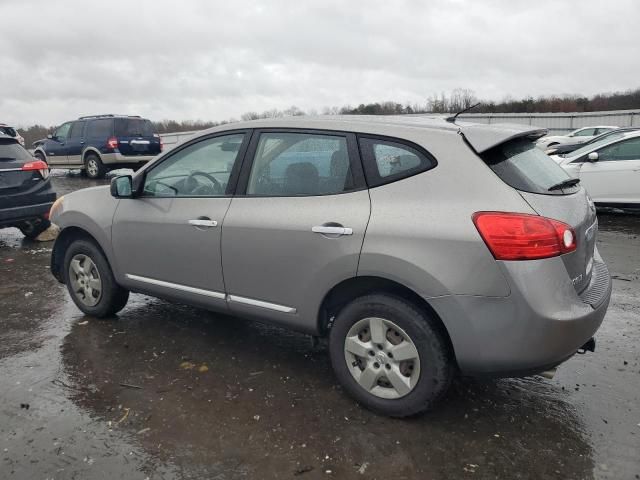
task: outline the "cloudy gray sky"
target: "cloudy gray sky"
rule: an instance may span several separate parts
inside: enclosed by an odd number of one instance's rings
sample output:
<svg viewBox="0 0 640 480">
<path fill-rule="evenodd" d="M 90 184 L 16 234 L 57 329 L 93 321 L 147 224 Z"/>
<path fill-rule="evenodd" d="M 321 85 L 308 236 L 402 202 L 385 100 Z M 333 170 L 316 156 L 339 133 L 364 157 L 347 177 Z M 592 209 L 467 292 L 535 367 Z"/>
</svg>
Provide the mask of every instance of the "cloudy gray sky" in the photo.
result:
<svg viewBox="0 0 640 480">
<path fill-rule="evenodd" d="M 239 116 L 244 112 L 296 106 L 307 109 L 389 100 L 423 103 L 429 95 L 459 87 L 473 89 L 480 98 L 499 100 L 508 95 L 515 96 L 572 93 L 589 94 L 640 87 L 640 63 L 638 59 L 640 0 L 592 0 L 570 1 L 546 0 L 435 0 L 423 1 L 365 0 L 173 1 L 0 0 L 0 120 L 22 126 L 34 123 L 55 124 L 83 114 L 116 112 L 142 115 L 152 119 L 187 119 L 220 120 Z"/>
</svg>

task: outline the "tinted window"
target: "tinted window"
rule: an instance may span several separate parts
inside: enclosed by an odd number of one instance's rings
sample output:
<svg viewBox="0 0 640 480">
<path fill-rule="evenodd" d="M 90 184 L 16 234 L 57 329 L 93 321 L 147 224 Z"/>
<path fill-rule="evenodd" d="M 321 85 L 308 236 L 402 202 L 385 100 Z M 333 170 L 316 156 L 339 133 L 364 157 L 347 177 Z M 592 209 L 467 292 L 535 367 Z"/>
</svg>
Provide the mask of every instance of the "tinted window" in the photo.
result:
<svg viewBox="0 0 640 480">
<path fill-rule="evenodd" d="M 86 136 L 93 138 L 105 138 L 109 137 L 113 134 L 112 131 L 113 119 L 99 119 L 97 120 L 90 120 L 88 123 Z"/>
<path fill-rule="evenodd" d="M 71 125 L 71 122 L 64 124 L 57 129 L 55 133 L 55 137 L 59 140 L 63 140 L 67 138 L 68 136 Z"/>
<path fill-rule="evenodd" d="M 365 137 L 359 139 L 360 146 L 363 157 L 366 177 L 369 186 L 376 186 L 410 176 L 432 168 L 436 165 L 436 161 L 417 149 L 402 143 Z"/>
<path fill-rule="evenodd" d="M 586 129 L 578 131 L 573 134 L 573 136 L 578 136 L 576 137 L 583 136 L 593 136 L 595 133 L 595 129 L 591 128 L 587 129 Z"/>
<path fill-rule="evenodd" d="M 190 197 L 216 197 L 226 195 L 230 175 L 244 138 L 244 134 L 234 134 L 203 140 L 180 150 L 151 170 L 146 176 L 144 190 L 144 195 L 159 197 L 173 197 L 177 196 Z"/>
<path fill-rule="evenodd" d="M 604 147 L 598 151 L 599 161 L 613 161 L 636 160 L 640 160 L 640 137 L 637 137 L 611 145 Z"/>
<path fill-rule="evenodd" d="M 4 160 L 18 160 L 29 161 L 33 159 L 29 152 L 16 142 L 12 140 L 13 141 L 0 141 L 0 162 Z"/>
<path fill-rule="evenodd" d="M 347 149 L 346 137 L 339 136 L 299 133 L 262 133 L 259 139 L 247 189 L 247 195 L 262 195 L 281 196 L 337 194 L 355 188 Z"/>
<path fill-rule="evenodd" d="M 485 152 L 481 156 L 487 165 L 506 183 L 512 187 L 525 192 L 552 194 L 564 194 L 561 190 L 548 191 L 550 187 L 570 178 L 569 174 L 553 160 L 536 147 L 534 143 L 526 139 L 516 139 L 493 148 Z M 576 191 L 577 186 L 566 190 Z"/>
<path fill-rule="evenodd" d="M 75 138 L 81 138 L 83 135 L 83 131 L 85 122 L 74 122 L 70 130 L 69 137 L 70 138 L 74 139 Z"/>
<path fill-rule="evenodd" d="M 15 137 L 17 136 L 17 133 L 15 129 L 11 127 L 7 126 L 0 126 L 0 132 L 2 132 L 10 136 Z"/>
<path fill-rule="evenodd" d="M 115 120 L 115 136 L 153 136 L 154 130 L 152 123 L 148 119 L 130 118 L 119 118 Z"/>
</svg>

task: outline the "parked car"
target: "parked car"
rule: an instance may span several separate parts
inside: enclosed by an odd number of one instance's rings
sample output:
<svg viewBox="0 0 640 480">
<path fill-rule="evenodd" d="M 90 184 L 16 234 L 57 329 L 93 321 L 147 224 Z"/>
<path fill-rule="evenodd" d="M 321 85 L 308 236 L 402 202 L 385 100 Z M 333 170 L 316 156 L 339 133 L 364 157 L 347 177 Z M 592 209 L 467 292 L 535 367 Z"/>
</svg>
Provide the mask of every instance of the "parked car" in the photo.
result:
<svg viewBox="0 0 640 480">
<path fill-rule="evenodd" d="M 551 157 L 571 175 L 579 179 L 596 204 L 607 206 L 627 208 L 635 208 L 640 207 L 640 129 L 635 131 L 617 132 L 563 156 L 555 156 Z"/>
<path fill-rule="evenodd" d="M 0 133 L 10 136 L 14 138 L 24 147 L 25 143 L 24 139 L 19 133 L 16 129 L 6 124 L 0 123 Z"/>
<path fill-rule="evenodd" d="M 619 128 L 615 126 L 595 126 L 593 127 L 586 127 L 575 130 L 566 135 L 558 135 L 544 136 L 537 141 L 537 146 L 543 150 L 558 145 L 573 143 L 583 143 L 591 139 L 596 136 L 614 129 Z"/>
<path fill-rule="evenodd" d="M 626 127 L 617 129 L 610 130 L 595 137 L 588 141 L 564 144 L 557 144 L 545 150 L 545 153 L 549 155 L 561 155 L 570 153 L 584 146 L 592 144 L 606 138 L 611 135 L 614 135 L 618 132 L 624 132 L 640 130 L 640 127 Z"/>
<path fill-rule="evenodd" d="M 407 416 L 429 409 L 447 390 L 454 374 L 516 376 L 549 370 L 583 348 L 593 350 L 593 336 L 603 320 L 609 301 L 612 280 L 596 246 L 597 218 L 583 188 L 534 144 L 545 131 L 527 126 L 457 125 L 442 120 L 420 118 L 331 116 L 287 118 L 230 124 L 205 131 L 153 160 L 134 175 L 114 178 L 110 186 L 81 190 L 60 198 L 52 208 L 52 220 L 62 229 L 52 251 L 51 272 L 66 285 L 72 299 L 83 313 L 96 317 L 111 316 L 125 307 L 130 290 L 218 311 L 277 324 L 317 336 L 328 336 L 330 357 L 336 376 L 347 392 L 370 409 L 391 416 Z"/>
<path fill-rule="evenodd" d="M 58 127 L 53 134 L 34 143 L 35 157 L 46 162 L 53 168 L 82 169 L 89 178 L 102 178 L 109 170 L 124 167 L 138 168 L 162 151 L 162 142 L 160 136 L 155 134 L 153 125 L 149 120 L 136 116 L 108 115 L 83 116 L 74 121 L 67 122 Z"/>
<path fill-rule="evenodd" d="M 19 228 L 26 237 L 33 239 L 49 227 L 48 213 L 57 196 L 49 180 L 49 170 L 46 164 L 40 160 L 35 159 L 18 141 L 14 136 L 0 132 L 0 228 L 15 227 Z"/>
</svg>

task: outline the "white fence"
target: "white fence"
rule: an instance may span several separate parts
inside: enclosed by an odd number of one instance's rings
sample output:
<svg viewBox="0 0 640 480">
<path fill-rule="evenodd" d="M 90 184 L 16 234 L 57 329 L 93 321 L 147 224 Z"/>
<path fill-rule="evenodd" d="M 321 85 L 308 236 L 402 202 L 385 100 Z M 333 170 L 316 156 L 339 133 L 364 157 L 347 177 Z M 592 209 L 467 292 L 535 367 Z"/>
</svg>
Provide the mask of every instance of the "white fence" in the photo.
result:
<svg viewBox="0 0 640 480">
<path fill-rule="evenodd" d="M 625 127 L 630 126 L 640 126 L 640 110 L 621 110 L 617 111 L 556 113 L 515 113 L 511 114 L 503 113 L 487 114 L 481 113 L 477 114 L 471 113 L 461 114 L 458 118 L 473 122 L 490 124 L 497 123 L 514 123 L 538 126 L 555 133 L 569 132 L 578 128 L 601 125 Z"/>
<path fill-rule="evenodd" d="M 583 127 L 602 125 L 625 127 L 630 126 L 640 126 L 640 109 L 636 110 L 628 110 L 593 112 L 547 113 L 499 113 L 491 114 L 481 113 L 477 114 L 471 113 L 461 114 L 458 118 L 473 122 L 489 124 L 498 123 L 513 123 L 529 125 L 545 128 L 554 133 L 565 133 Z M 199 131 L 184 132 L 168 133 L 160 134 L 166 149 L 173 147 Z M 425 116 L 433 116 L 426 113 Z"/>
</svg>

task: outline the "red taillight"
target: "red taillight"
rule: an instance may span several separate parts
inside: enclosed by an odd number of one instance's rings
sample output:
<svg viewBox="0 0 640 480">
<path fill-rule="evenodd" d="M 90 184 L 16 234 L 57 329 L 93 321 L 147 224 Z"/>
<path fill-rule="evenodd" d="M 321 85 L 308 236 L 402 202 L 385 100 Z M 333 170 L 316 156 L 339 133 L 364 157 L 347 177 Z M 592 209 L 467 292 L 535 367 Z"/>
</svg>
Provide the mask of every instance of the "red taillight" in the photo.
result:
<svg viewBox="0 0 640 480">
<path fill-rule="evenodd" d="M 35 160 L 35 161 L 24 163 L 21 169 L 23 171 L 38 171 L 43 178 L 47 178 L 49 175 L 49 168 L 46 162 L 39 160 Z"/>
<path fill-rule="evenodd" d="M 111 149 L 116 149 L 118 146 L 118 139 L 115 137 L 110 137 L 107 141 L 107 146 Z"/>
<path fill-rule="evenodd" d="M 527 260 L 547 258 L 571 252 L 576 250 L 576 238 L 574 230 L 568 225 L 562 222 L 537 215 L 497 212 L 478 212 L 473 215 L 473 221 L 487 246 L 497 260 Z"/>
<path fill-rule="evenodd" d="M 160 151 L 162 152 L 164 147 L 163 140 L 161 136 L 159 139 L 160 147 Z"/>
</svg>

